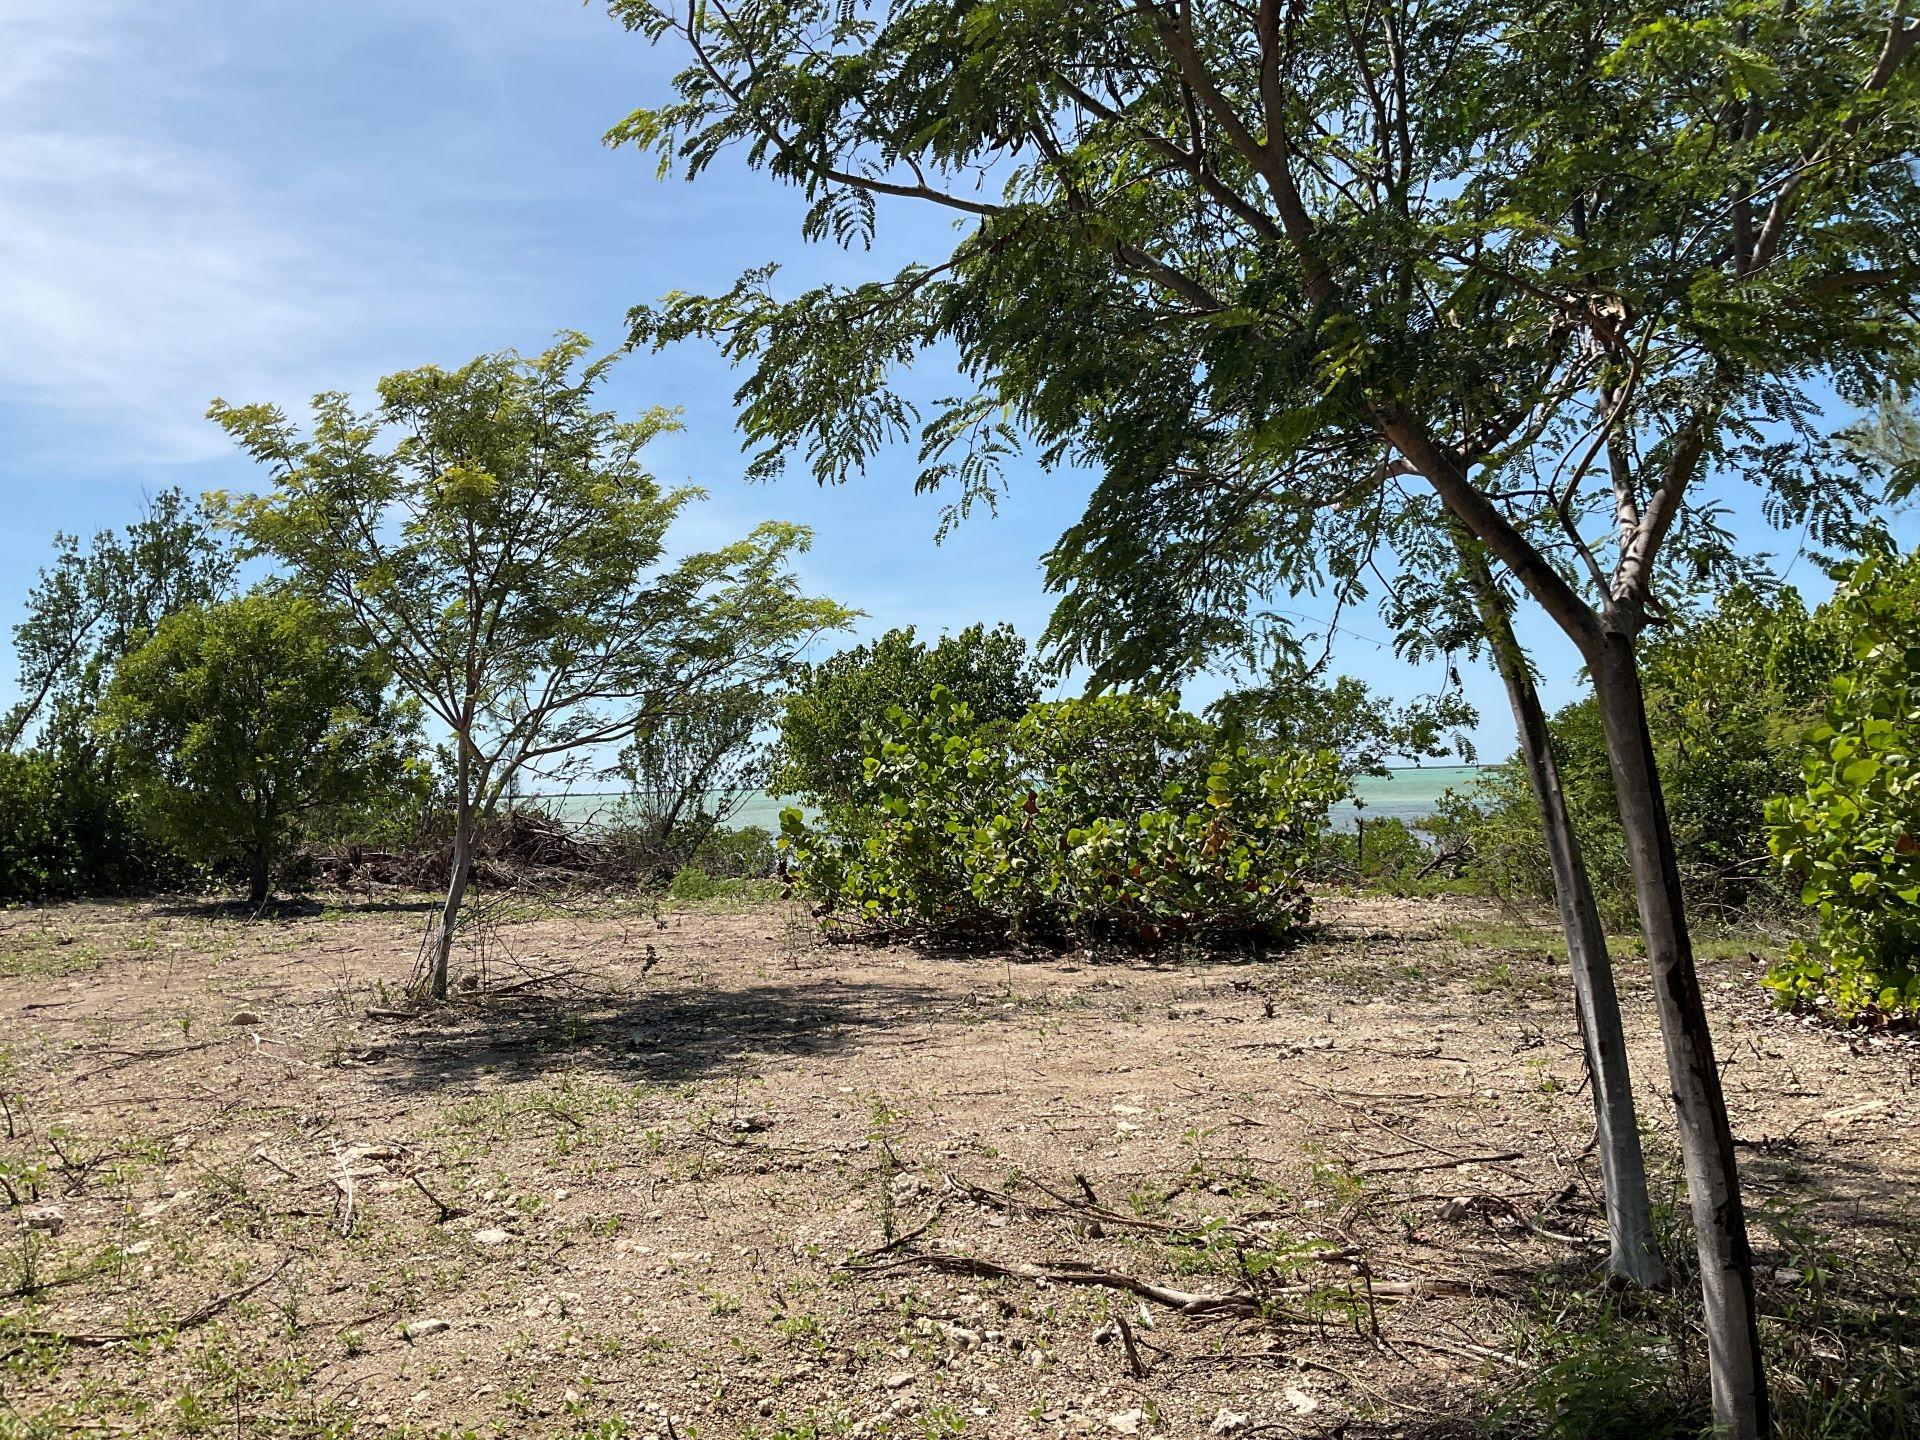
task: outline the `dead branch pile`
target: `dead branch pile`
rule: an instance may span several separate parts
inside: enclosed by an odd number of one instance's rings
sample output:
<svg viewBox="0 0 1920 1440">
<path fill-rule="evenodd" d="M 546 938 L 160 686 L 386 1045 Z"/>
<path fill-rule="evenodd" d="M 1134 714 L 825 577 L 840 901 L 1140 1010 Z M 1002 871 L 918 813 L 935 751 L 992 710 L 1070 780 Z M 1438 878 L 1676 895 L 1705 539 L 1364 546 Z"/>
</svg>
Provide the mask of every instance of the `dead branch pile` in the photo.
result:
<svg viewBox="0 0 1920 1440">
<path fill-rule="evenodd" d="M 597 836 L 577 831 L 542 813 L 515 809 L 494 818 L 476 837 L 470 883 L 481 889 L 563 889 L 585 885 L 628 886 L 655 878 L 659 862 L 624 835 Z M 402 850 L 383 850 L 360 845 L 331 846 L 314 852 L 315 872 L 328 883 L 345 889 L 377 885 L 429 890 L 443 889 L 449 881 L 452 851 L 450 839 L 430 834 Z"/>
</svg>

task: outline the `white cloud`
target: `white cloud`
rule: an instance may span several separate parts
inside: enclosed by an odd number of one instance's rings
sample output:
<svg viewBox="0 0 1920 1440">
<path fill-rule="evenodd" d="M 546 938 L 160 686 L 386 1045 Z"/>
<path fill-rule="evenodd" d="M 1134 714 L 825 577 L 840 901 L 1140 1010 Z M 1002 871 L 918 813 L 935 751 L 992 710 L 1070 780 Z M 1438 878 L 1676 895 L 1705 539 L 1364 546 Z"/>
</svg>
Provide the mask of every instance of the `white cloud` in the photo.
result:
<svg viewBox="0 0 1920 1440">
<path fill-rule="evenodd" d="M 243 370 L 271 370 L 308 342 L 324 318 L 297 299 L 293 276 L 313 273 L 316 257 L 298 239 L 257 214 L 204 156 L 161 141 L 43 132 L 0 139 L 0 326 L 9 340 L 0 350 L 0 377 L 12 388 L 73 417 L 87 417 L 95 445 L 136 444 L 154 459 L 198 459 L 221 443 L 200 418 L 214 376 L 234 377 L 234 357 L 248 357 Z"/>
<path fill-rule="evenodd" d="M 11 40 L 0 68 L 0 380 L 12 402 L 60 424 L 31 427 L 65 462 L 191 462 L 227 453 L 228 443 L 201 416 L 212 397 L 295 399 L 324 386 L 364 382 L 378 372 L 375 338 L 460 297 L 457 267 L 435 262 L 399 276 L 379 240 L 329 212 L 323 193 L 303 193 L 298 156 L 280 174 L 246 153 L 245 134 L 194 141 L 194 96 L 226 55 L 218 33 L 183 7 L 175 25 L 153 25 L 154 13 L 115 0 L 0 2 L 0 24 Z"/>
</svg>

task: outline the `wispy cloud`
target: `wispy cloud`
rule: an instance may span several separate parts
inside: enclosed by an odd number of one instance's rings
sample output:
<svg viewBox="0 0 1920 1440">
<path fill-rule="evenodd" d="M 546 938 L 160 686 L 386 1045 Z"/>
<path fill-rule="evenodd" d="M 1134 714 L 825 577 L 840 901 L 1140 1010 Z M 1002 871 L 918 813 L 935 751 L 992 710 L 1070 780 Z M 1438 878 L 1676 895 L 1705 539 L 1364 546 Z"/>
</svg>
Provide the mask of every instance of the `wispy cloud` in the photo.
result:
<svg viewBox="0 0 1920 1440">
<path fill-rule="evenodd" d="M 260 164 L 236 138 L 195 141 L 193 126 L 170 126 L 177 100 L 226 48 L 206 25 L 154 26 L 152 12 L 111 0 L 0 1 L 0 25 L 10 40 L 0 69 L 0 378 L 11 401 L 65 421 L 55 442 L 67 462 L 194 461 L 222 452 L 226 443 L 200 417 L 212 395 L 287 397 L 378 373 L 377 342 L 414 316 L 459 297 L 458 271 L 441 263 L 398 278 L 378 239 L 325 210 L 297 181 L 263 185 Z"/>
<path fill-rule="evenodd" d="M 10 338 L 0 350 L 0 380 L 71 417 L 86 416 L 94 447 L 136 446 L 156 459 L 193 458 L 208 452 L 214 436 L 197 420 L 213 376 L 261 378 L 308 345 L 325 316 L 301 300 L 293 278 L 314 271 L 316 256 L 299 240 L 255 213 L 203 156 L 162 142 L 44 133 L 0 139 L 0 328 Z"/>
</svg>

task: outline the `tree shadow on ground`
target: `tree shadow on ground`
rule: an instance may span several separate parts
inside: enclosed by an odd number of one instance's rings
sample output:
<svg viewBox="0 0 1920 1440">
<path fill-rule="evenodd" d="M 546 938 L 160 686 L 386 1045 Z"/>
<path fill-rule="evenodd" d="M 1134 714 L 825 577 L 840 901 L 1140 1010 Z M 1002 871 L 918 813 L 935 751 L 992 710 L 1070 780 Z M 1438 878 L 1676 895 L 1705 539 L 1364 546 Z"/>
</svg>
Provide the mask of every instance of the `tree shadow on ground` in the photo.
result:
<svg viewBox="0 0 1920 1440">
<path fill-rule="evenodd" d="M 1039 940 L 1013 942 L 1004 937 L 936 936 L 903 934 L 887 930 L 868 932 L 848 930 L 827 935 L 823 942 L 830 948 L 856 952 L 900 950 L 934 961 L 977 961 L 997 964 L 1137 967 L 1159 969 L 1205 966 L 1239 967 L 1272 962 L 1291 956 L 1320 936 L 1319 922 L 1312 922 L 1285 936 L 1256 942 L 1216 942 L 1187 938 L 1150 942 L 1111 937 L 1058 942 Z"/>
<path fill-rule="evenodd" d="M 1784 1171 L 1746 1161 L 1749 1230 L 1754 1250 L 1754 1282 L 1777 1436 L 1784 1440 L 1892 1440 L 1920 1436 L 1920 1372 L 1910 1359 L 1920 1336 L 1920 1216 L 1905 1196 L 1911 1193 L 1911 1174 L 1828 1154 Z M 1493 1343 L 1512 1352 L 1511 1364 L 1495 1369 L 1474 1423 L 1482 1436 L 1558 1436 L 1566 1440 L 1694 1440 L 1712 1431 L 1707 1357 L 1701 1324 L 1697 1261 L 1682 1199 L 1676 1207 L 1656 1206 L 1657 1237 L 1672 1274 L 1668 1288 L 1651 1292 L 1609 1285 L 1599 1254 L 1540 1269 L 1514 1294 L 1509 1336 Z M 1430 1430 L 1411 1425 L 1400 1433 L 1435 1440 L 1458 1433 L 1444 1423 Z"/>
<path fill-rule="evenodd" d="M 380 1084 L 405 1092 L 527 1079 L 560 1065 L 663 1085 L 750 1074 L 765 1066 L 838 1054 L 878 1041 L 904 1046 L 928 1044 L 939 1038 L 924 1028 L 930 1016 L 960 1023 L 993 1022 L 1003 1012 L 939 989 L 906 981 L 849 981 L 825 974 L 733 988 L 673 988 L 644 994 L 575 985 L 553 993 L 480 993 L 402 1021 L 375 1077 Z"/>
<path fill-rule="evenodd" d="M 339 896 L 294 895 L 274 898 L 259 906 L 234 896 L 170 896 L 154 904 L 150 913 L 160 917 L 206 921 L 255 922 L 285 922 L 317 919 L 328 916 L 341 918 L 385 914 L 425 913 L 438 909 L 440 902 L 433 899 L 350 899 Z"/>
</svg>

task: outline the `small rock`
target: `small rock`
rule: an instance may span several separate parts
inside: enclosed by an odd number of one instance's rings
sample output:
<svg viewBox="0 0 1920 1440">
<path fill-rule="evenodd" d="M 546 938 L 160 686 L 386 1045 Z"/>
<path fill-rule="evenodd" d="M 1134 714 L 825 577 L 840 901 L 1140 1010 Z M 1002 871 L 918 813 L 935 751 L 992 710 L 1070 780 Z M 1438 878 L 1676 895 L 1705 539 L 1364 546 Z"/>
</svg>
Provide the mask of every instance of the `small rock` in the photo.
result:
<svg viewBox="0 0 1920 1440">
<path fill-rule="evenodd" d="M 1123 1435 L 1138 1435 L 1146 1418 L 1145 1411 L 1138 1407 L 1111 1415 L 1108 1422 L 1111 1428 L 1116 1432 Z"/>
<path fill-rule="evenodd" d="M 406 1340 L 411 1341 L 447 1331 L 451 1328 L 450 1322 L 437 1318 L 425 1318 L 407 1323 L 401 1331 Z"/>
<path fill-rule="evenodd" d="M 1319 1408 L 1320 1400 L 1296 1386 L 1287 1386 L 1283 1392 L 1283 1397 L 1295 1413 L 1301 1415 L 1311 1414 Z"/>
<path fill-rule="evenodd" d="M 887 1377 L 883 1383 L 888 1390 L 898 1390 L 912 1383 L 916 1377 L 912 1372 L 900 1372 Z"/>
<path fill-rule="evenodd" d="M 177 1206 L 192 1198 L 196 1192 L 190 1187 L 177 1191 L 170 1195 L 147 1202 L 141 1206 L 137 1217 L 143 1222 L 155 1220 Z"/>
<path fill-rule="evenodd" d="M 25 1208 L 21 1212 L 21 1224 L 23 1228 L 57 1235 L 64 1227 L 66 1219 L 63 1209 L 51 1204 L 43 1204 Z"/>
<path fill-rule="evenodd" d="M 1235 1435 L 1246 1429 L 1252 1420 L 1250 1414 L 1221 1409 L 1215 1417 L 1209 1429 L 1210 1434 L 1226 1436 Z"/>
<path fill-rule="evenodd" d="M 231 1018 L 229 1024 L 233 1026 L 256 1026 L 263 1023 L 261 1017 L 255 1012 L 248 1010 L 237 1011 Z"/>
<path fill-rule="evenodd" d="M 493 1247 L 510 1243 L 515 1237 L 510 1231 L 497 1227 L 489 1227 L 475 1232 L 473 1236 L 474 1241 L 482 1246 Z"/>
</svg>

